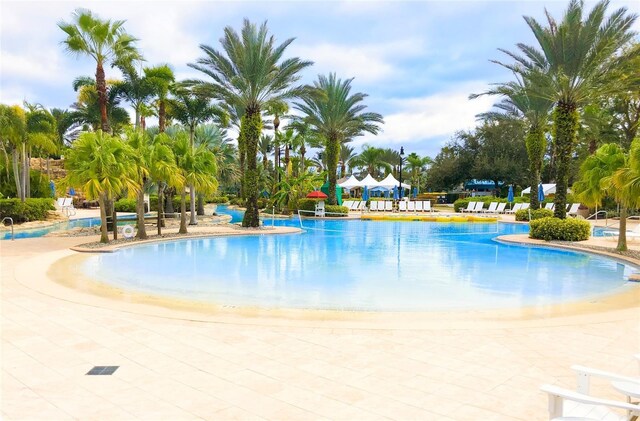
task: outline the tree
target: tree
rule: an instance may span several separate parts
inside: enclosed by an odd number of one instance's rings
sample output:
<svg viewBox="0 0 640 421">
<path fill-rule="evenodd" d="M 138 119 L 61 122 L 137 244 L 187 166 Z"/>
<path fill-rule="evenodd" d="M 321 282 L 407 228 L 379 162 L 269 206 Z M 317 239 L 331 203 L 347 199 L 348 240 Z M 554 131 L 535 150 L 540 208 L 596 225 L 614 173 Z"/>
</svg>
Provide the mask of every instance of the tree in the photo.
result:
<svg viewBox="0 0 640 421">
<path fill-rule="evenodd" d="M 60 149 L 61 148 L 71 143 L 79 135 L 80 129 L 75 113 L 71 111 L 57 108 L 52 108 L 50 112 L 56 122 L 57 138 L 57 143 Z"/>
<path fill-rule="evenodd" d="M 167 64 L 144 68 L 145 77 L 150 85 L 153 93 L 157 98 L 159 132 L 162 133 L 165 131 L 166 123 L 166 108 L 169 93 L 175 80 L 173 72 Z"/>
<path fill-rule="evenodd" d="M 67 176 L 63 180 L 63 184 L 81 188 L 84 194 L 90 199 L 97 199 L 100 206 L 101 228 L 101 242 L 108 243 L 106 203 L 125 191 L 133 194 L 137 192 L 139 188 L 133 160 L 134 151 L 120 139 L 98 130 L 97 132 L 84 132 L 73 144 L 66 156 L 65 165 Z"/>
<path fill-rule="evenodd" d="M 96 73 L 95 77 L 99 101 L 101 120 L 101 129 L 107 134 L 110 130 L 107 114 L 107 88 L 104 68 L 104 64 L 124 63 L 141 58 L 139 53 L 135 46 L 137 39 L 126 33 L 123 27 L 125 21 L 101 20 L 89 10 L 77 8 L 73 15 L 73 23 L 60 22 L 58 26 L 66 33 L 67 37 L 63 42 L 68 52 L 78 55 L 88 55 L 96 61 Z"/>
<path fill-rule="evenodd" d="M 619 81 L 623 75 L 624 62 L 640 54 L 638 50 L 632 50 L 626 55 L 618 55 L 621 49 L 636 36 L 631 29 L 637 16 L 627 13 L 626 7 L 616 10 L 607 19 L 605 15 L 609 0 L 600 0 L 583 21 L 584 2 L 577 0 L 571 0 L 562 21 L 558 22 L 547 12 L 547 26 L 543 26 L 531 17 L 524 17 L 540 47 L 518 44 L 521 54 L 501 50 L 516 61 L 513 65 L 499 63 L 527 79 L 535 95 L 555 103 L 553 114 L 553 133 L 556 156 L 556 176 L 555 217 L 566 218 L 566 195 L 568 187 L 568 176 L 579 124 L 578 109 L 595 99 L 609 96 L 621 89 Z"/>
<path fill-rule="evenodd" d="M 357 156 L 354 148 L 346 144 L 342 144 L 340 151 L 340 157 L 339 161 L 341 164 L 341 174 L 346 177 L 347 171 L 347 166 L 351 172 L 352 171 L 353 163 L 353 159 Z"/>
<path fill-rule="evenodd" d="M 178 132 L 174 139 L 172 146 L 174 155 L 176 159 L 176 164 L 179 169 L 183 183 L 179 185 L 179 189 L 181 197 L 181 217 L 179 233 L 183 234 L 187 234 L 186 213 L 186 190 L 187 186 L 195 188 L 204 193 L 214 193 L 219 185 L 215 176 L 217 172 L 215 157 L 212 152 L 207 149 L 205 145 L 200 145 L 194 148 L 191 144 L 189 137 L 185 132 Z"/>
<path fill-rule="evenodd" d="M 243 110 L 241 118 L 240 133 L 246 154 L 246 170 L 244 176 L 244 194 L 246 198 L 246 211 L 242 223 L 244 227 L 259 227 L 258 192 L 257 148 L 262 128 L 261 111 L 274 103 L 287 101 L 305 94 L 307 90 L 303 87 L 294 84 L 299 80 L 301 71 L 313 63 L 295 58 L 283 59 L 283 54 L 294 39 L 288 39 L 276 46 L 274 36 L 269 36 L 266 22 L 258 27 L 245 19 L 240 35 L 232 27 L 226 27 L 221 41 L 223 52 L 218 51 L 207 45 L 200 45 L 206 56 L 190 66 L 210 77 L 212 82 L 199 81 L 198 86 L 204 92 L 226 103 L 231 108 Z"/>
<path fill-rule="evenodd" d="M 433 162 L 431 158 L 427 156 L 421 158 L 417 153 L 413 152 L 408 155 L 406 159 L 406 168 L 410 173 L 410 177 L 412 186 L 417 187 L 420 191 L 420 183 L 422 174 Z"/>
<path fill-rule="evenodd" d="M 123 74 L 124 80 L 117 85 L 118 91 L 118 95 L 126 100 L 130 103 L 135 112 L 134 125 L 137 130 L 141 124 L 141 119 L 144 114 L 145 108 L 148 103 L 154 94 L 154 88 L 146 76 L 138 73 L 135 66 L 135 62 L 123 62 L 117 64 Z"/>
<path fill-rule="evenodd" d="M 333 74 L 327 76 L 320 75 L 314 83 L 314 90 L 321 94 L 305 97 L 301 103 L 295 103 L 295 107 L 302 112 L 304 121 L 308 123 L 317 136 L 326 140 L 325 151 L 328 166 L 329 190 L 329 204 L 336 204 L 336 175 L 341 142 L 365 134 L 365 132 L 377 134 L 380 129 L 378 125 L 383 123 L 382 115 L 371 112 L 363 112 L 367 108 L 362 102 L 368 95 L 361 93 L 351 93 L 351 84 L 353 79 L 340 80 Z"/>
<path fill-rule="evenodd" d="M 265 134 L 260 137 L 259 146 L 259 150 L 262 155 L 263 166 L 265 171 L 269 169 L 269 160 L 268 155 L 272 152 L 273 142 L 273 137 Z M 277 158 L 274 158 L 274 162 L 275 160 Z"/>
<path fill-rule="evenodd" d="M 357 167 L 362 167 L 373 177 L 378 177 L 382 176 L 386 173 L 391 172 L 392 166 L 391 164 L 384 160 L 384 149 L 374 147 L 365 144 L 360 154 L 355 157 L 351 160 L 351 165 Z"/>
<path fill-rule="evenodd" d="M 265 110 L 268 115 L 273 115 L 273 124 L 275 148 L 274 165 L 276 168 L 280 168 L 280 149 L 281 141 L 279 135 L 280 118 L 290 111 L 287 103 L 283 101 L 274 101 L 267 105 Z M 289 156 L 289 145 L 285 143 L 285 168 L 287 168 Z"/>
<path fill-rule="evenodd" d="M 73 88 L 78 94 L 77 102 L 72 105 L 72 117 L 75 124 L 86 126 L 91 126 L 91 129 L 95 131 L 101 129 L 101 112 L 98 93 L 95 80 L 89 77 L 78 77 L 73 82 Z M 120 105 L 120 90 L 119 86 L 121 82 L 108 80 L 106 83 L 106 109 L 107 117 L 111 130 L 111 134 L 119 134 L 130 124 L 128 112 Z"/>
</svg>

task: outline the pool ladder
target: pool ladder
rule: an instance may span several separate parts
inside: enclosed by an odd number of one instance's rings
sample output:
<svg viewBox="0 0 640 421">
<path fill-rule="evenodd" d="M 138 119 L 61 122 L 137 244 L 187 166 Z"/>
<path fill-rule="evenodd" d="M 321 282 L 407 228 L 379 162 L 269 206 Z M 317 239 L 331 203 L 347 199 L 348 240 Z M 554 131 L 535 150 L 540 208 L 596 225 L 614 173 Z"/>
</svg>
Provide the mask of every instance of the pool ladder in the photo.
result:
<svg viewBox="0 0 640 421">
<path fill-rule="evenodd" d="M 4 217 L 2 220 L 3 225 L 7 219 L 8 220 L 10 221 L 11 229 L 11 239 L 13 242 L 14 238 L 14 222 L 12 218 L 10 217 Z"/>
</svg>

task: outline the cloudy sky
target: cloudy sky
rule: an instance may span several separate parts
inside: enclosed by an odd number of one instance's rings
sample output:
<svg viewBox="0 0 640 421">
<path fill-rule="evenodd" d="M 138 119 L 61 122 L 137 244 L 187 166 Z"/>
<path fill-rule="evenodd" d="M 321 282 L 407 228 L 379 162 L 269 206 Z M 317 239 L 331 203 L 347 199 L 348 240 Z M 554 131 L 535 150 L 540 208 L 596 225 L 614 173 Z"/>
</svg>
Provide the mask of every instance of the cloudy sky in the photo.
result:
<svg viewBox="0 0 640 421">
<path fill-rule="evenodd" d="M 70 82 L 79 75 L 94 75 L 96 65 L 87 57 L 76 57 L 65 53 L 60 43 L 64 36 L 56 24 L 62 20 L 70 21 L 73 10 L 79 7 L 89 8 L 103 18 L 126 20 L 125 29 L 139 39 L 139 46 L 148 64 L 170 63 L 179 79 L 201 76 L 187 65 L 201 56 L 199 44 L 218 47 L 224 26 L 240 27 L 244 17 L 256 22 L 267 20 L 271 32 L 280 40 L 296 37 L 287 54 L 314 61 L 315 65 L 305 72 L 303 81 L 311 83 L 319 73 L 336 72 L 340 78 L 354 78 L 354 89 L 368 94 L 367 106 L 385 117 L 384 131 L 377 136 L 365 136 L 353 142 L 358 146 L 365 142 L 378 146 L 398 148 L 403 145 L 406 151 L 434 156 L 455 131 L 473 128 L 476 114 L 490 109 L 493 99 L 483 98 L 470 101 L 467 95 L 485 90 L 491 82 L 508 80 L 509 74 L 488 59 L 504 58 L 496 48 L 513 49 L 516 42 L 535 43 L 522 17 L 528 15 L 543 20 L 545 7 L 559 19 L 568 2 L 562 1 L 328 1 L 233 1 L 14 1 L 0 0 L 0 103 L 38 102 L 48 107 L 68 107 L 76 99 Z M 631 0 L 612 1 L 610 10 L 624 6 L 634 13 L 640 13 L 640 2 Z M 107 77 L 117 76 L 116 71 L 107 68 Z M 635 30 L 640 31 L 640 22 L 636 22 Z"/>
</svg>

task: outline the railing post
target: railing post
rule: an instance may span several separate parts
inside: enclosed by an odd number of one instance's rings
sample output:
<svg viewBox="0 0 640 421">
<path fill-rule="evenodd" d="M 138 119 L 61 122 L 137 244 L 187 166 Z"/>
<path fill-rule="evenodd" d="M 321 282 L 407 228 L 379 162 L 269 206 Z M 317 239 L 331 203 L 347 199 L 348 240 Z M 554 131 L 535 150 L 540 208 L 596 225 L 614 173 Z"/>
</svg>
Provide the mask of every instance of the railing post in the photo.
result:
<svg viewBox="0 0 640 421">
<path fill-rule="evenodd" d="M 11 225 L 11 239 L 13 242 L 15 238 L 14 235 L 14 223 L 12 217 L 4 217 L 2 220 L 3 225 L 5 220 L 9 220 Z"/>
</svg>

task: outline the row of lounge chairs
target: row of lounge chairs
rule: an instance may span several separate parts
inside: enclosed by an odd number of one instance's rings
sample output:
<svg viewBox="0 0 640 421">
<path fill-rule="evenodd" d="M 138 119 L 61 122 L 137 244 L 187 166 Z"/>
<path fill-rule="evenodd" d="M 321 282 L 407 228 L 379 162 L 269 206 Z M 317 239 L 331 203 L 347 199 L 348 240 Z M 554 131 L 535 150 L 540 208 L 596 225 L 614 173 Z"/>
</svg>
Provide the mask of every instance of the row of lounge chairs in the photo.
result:
<svg viewBox="0 0 640 421">
<path fill-rule="evenodd" d="M 432 212 L 431 204 L 430 201 L 403 201 L 398 201 L 397 212 Z M 395 209 L 393 201 L 389 200 L 379 201 L 372 200 L 368 209 L 371 212 L 393 212 Z M 365 201 L 353 201 L 349 200 L 344 202 L 342 206 L 347 207 L 351 211 L 367 211 L 366 202 Z"/>
<path fill-rule="evenodd" d="M 519 210 L 525 210 L 529 208 L 530 204 L 528 203 L 517 203 L 510 209 L 506 209 L 506 203 L 492 202 L 490 203 L 488 208 L 484 210 L 484 202 L 469 202 L 467 208 L 462 209 L 462 213 L 500 213 L 513 214 Z M 571 216 L 577 216 L 580 203 L 576 203 L 572 204 L 567 204 L 567 214 Z M 554 203 L 547 203 L 544 208 L 546 209 L 554 211 Z"/>
</svg>

